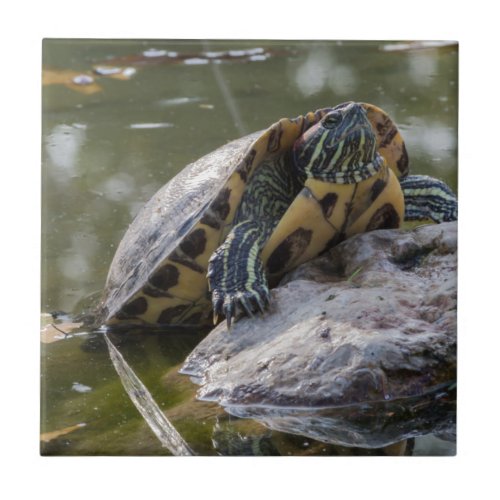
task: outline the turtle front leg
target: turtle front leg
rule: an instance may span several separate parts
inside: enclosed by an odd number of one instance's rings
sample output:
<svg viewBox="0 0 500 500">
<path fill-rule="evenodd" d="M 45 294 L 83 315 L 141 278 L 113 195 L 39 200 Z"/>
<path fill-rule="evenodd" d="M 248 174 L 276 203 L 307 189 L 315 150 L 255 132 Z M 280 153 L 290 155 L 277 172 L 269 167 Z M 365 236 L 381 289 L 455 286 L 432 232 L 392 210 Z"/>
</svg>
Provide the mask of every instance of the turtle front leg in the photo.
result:
<svg viewBox="0 0 500 500">
<path fill-rule="evenodd" d="M 399 180 L 404 195 L 405 205 L 405 221 L 431 221 L 437 223 L 452 221 L 457 220 L 458 212 L 458 206 L 457 197 L 443 181 L 426 175 L 410 175 Z"/>
<path fill-rule="evenodd" d="M 257 311 L 263 312 L 269 303 L 270 296 L 263 263 L 260 257 L 260 252 L 267 238 L 265 228 L 253 221 L 246 221 L 236 225 L 228 235 L 223 243 L 213 254 L 209 261 L 207 275 L 212 298 L 214 317 L 214 324 L 218 319 L 219 315 L 225 315 L 229 328 L 234 317 L 241 311 L 251 316 Z"/>
</svg>

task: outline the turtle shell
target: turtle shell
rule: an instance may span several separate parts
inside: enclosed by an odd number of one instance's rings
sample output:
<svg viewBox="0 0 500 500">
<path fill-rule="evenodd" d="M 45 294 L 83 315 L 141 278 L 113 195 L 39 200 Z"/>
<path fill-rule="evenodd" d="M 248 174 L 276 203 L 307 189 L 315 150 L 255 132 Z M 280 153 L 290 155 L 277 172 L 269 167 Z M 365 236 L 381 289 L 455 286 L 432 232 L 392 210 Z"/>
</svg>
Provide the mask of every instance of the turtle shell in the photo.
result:
<svg viewBox="0 0 500 500">
<path fill-rule="evenodd" d="M 380 153 L 385 159 L 388 165 L 399 178 L 407 176 L 409 172 L 409 160 L 404 141 L 396 125 L 386 112 L 380 108 L 371 104 L 365 103 L 361 103 L 367 113 L 367 117 L 371 124 L 376 134 L 378 148 Z"/>
<path fill-rule="evenodd" d="M 255 170 L 264 160 L 268 162 L 287 153 L 299 137 L 310 127 L 317 123 L 332 108 L 325 108 L 293 119 L 283 118 L 263 131 L 251 134 L 222 146 L 186 167 L 157 192 L 140 210 L 121 241 L 112 262 L 107 279 L 99 316 L 103 323 L 111 325 L 121 322 L 143 324 L 196 325 L 209 324 L 211 320 L 211 305 L 206 274 L 209 258 L 224 240 L 231 228 L 234 217 L 248 182 Z M 405 157 L 404 144 L 392 120 L 379 108 L 365 104 L 368 116 L 377 134 L 380 150 L 386 154 L 386 161 L 398 176 L 405 172 Z"/>
</svg>

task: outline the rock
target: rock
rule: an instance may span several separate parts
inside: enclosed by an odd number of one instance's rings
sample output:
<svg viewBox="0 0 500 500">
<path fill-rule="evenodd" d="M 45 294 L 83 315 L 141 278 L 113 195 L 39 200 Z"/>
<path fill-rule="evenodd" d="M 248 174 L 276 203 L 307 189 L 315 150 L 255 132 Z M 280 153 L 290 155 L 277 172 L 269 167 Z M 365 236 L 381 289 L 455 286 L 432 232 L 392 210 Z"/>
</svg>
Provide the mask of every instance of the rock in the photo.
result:
<svg viewBox="0 0 500 500">
<path fill-rule="evenodd" d="M 453 432 L 455 408 L 453 388 L 456 377 L 457 223 L 453 222 L 419 227 L 411 231 L 383 230 L 358 235 L 344 242 L 322 256 L 301 266 L 286 276 L 278 288 L 272 291 L 273 300 L 269 313 L 262 317 L 240 319 L 228 332 L 225 323 L 221 323 L 190 354 L 180 372 L 194 377 L 201 386 L 197 394 L 200 399 L 217 402 L 233 415 L 256 418 L 271 428 L 300 434 L 327 442 L 351 446 L 385 446 L 402 439 L 432 432 Z"/>
</svg>

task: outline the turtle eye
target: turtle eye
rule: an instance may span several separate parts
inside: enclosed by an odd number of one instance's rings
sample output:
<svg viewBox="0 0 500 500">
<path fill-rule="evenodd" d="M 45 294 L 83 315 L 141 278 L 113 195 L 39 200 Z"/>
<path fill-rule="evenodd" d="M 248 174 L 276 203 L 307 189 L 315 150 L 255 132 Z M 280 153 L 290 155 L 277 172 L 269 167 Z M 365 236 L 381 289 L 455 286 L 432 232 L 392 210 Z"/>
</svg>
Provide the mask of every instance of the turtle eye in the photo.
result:
<svg viewBox="0 0 500 500">
<path fill-rule="evenodd" d="M 329 114 L 324 117 L 323 122 L 323 126 L 328 129 L 331 129 L 335 127 L 339 126 L 342 120 L 342 116 L 340 112 L 336 111 Z"/>
</svg>

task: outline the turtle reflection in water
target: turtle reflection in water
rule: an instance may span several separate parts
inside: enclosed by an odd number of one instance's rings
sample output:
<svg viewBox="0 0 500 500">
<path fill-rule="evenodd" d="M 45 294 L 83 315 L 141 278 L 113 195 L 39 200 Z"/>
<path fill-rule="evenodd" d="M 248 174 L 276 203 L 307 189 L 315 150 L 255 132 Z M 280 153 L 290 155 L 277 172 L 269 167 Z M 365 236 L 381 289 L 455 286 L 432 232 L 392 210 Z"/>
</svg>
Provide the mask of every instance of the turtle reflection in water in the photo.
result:
<svg viewBox="0 0 500 500">
<path fill-rule="evenodd" d="M 408 176 L 408 158 L 403 140 L 394 122 L 384 111 L 370 104 L 348 102 L 291 119 L 281 119 L 266 130 L 252 134 L 225 145 L 188 166 L 156 193 L 140 211 L 121 242 L 111 265 L 99 314 L 99 321 L 111 326 L 136 324 L 145 326 L 206 325 L 224 315 L 228 324 L 241 313 L 251 315 L 266 308 L 270 301 L 269 286 L 274 286 L 286 272 L 354 234 L 375 229 L 400 227 L 404 219 L 441 221 L 456 220 L 457 203 L 455 197 L 444 183 L 428 176 Z"/>
</svg>

